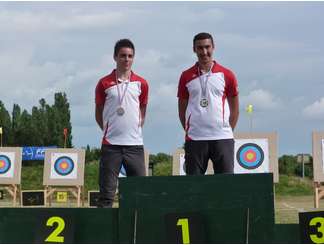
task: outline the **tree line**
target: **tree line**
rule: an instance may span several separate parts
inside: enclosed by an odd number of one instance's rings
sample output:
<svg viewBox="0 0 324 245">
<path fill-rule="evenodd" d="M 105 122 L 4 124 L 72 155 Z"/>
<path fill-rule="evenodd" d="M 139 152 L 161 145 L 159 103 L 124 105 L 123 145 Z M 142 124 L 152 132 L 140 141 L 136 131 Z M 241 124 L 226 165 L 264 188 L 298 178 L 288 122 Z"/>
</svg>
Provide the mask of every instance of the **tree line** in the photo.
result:
<svg viewBox="0 0 324 245">
<path fill-rule="evenodd" d="M 67 134 L 66 147 L 73 147 L 72 142 L 72 128 L 70 120 L 70 106 L 67 97 L 65 93 L 60 92 L 54 94 L 54 104 L 52 105 L 47 104 L 44 98 L 39 100 L 39 106 L 33 106 L 30 114 L 26 109 L 22 110 L 18 104 L 14 104 L 11 114 L 6 108 L 4 104 L 0 99 L 0 127 L 2 127 L 3 135 L 3 146 L 53 146 L 64 147 L 64 128 L 67 128 Z"/>
</svg>

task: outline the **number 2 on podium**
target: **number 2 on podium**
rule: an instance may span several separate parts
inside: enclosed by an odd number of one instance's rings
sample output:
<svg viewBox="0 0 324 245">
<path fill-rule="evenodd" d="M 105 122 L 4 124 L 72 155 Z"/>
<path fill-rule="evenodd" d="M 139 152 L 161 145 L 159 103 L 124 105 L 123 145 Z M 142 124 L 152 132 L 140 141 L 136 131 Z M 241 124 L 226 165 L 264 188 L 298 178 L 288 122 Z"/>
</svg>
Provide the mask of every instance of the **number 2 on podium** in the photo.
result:
<svg viewBox="0 0 324 245">
<path fill-rule="evenodd" d="M 180 218 L 182 219 L 178 219 L 177 224 L 177 226 L 181 226 L 182 232 L 182 238 L 183 244 L 189 244 L 190 242 L 189 231 L 189 227 L 188 218 Z"/>
<path fill-rule="evenodd" d="M 53 226 L 56 222 L 58 225 L 54 231 L 46 238 L 45 242 L 63 243 L 64 243 L 64 237 L 58 235 L 64 230 L 65 226 L 65 222 L 62 218 L 57 216 L 53 216 L 47 220 L 46 226 Z"/>
</svg>

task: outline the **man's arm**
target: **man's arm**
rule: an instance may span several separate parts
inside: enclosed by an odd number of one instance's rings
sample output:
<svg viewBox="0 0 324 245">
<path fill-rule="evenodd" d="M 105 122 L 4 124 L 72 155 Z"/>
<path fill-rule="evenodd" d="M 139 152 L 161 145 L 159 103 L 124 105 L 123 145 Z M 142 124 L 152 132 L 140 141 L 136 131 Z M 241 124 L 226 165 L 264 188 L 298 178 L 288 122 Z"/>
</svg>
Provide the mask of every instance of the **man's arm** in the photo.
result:
<svg viewBox="0 0 324 245">
<path fill-rule="evenodd" d="M 186 126 L 185 123 L 186 125 L 185 115 L 188 103 L 188 100 L 184 99 L 180 99 L 179 97 L 178 102 L 178 108 L 179 118 L 182 126 L 185 131 Z"/>
<path fill-rule="evenodd" d="M 143 127 L 145 119 L 146 114 L 146 110 L 147 106 L 146 104 L 144 105 L 142 105 L 140 106 L 141 118 L 140 126 Z"/>
<path fill-rule="evenodd" d="M 234 130 L 238 120 L 239 114 L 239 100 L 238 95 L 236 96 L 227 98 L 229 106 L 230 111 L 229 122 L 232 129 L 233 130 Z"/>
<path fill-rule="evenodd" d="M 95 114 L 95 118 L 97 123 L 101 129 L 102 131 L 103 129 L 103 110 L 104 106 L 102 105 L 98 105 L 96 104 Z"/>
</svg>

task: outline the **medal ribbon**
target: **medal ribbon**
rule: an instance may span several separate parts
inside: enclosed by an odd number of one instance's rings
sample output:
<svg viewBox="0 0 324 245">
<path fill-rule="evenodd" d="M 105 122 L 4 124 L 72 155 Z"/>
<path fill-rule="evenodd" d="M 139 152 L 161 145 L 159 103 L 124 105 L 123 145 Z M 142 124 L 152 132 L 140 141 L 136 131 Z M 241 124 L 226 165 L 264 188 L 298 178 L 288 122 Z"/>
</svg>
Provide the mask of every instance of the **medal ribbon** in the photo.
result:
<svg viewBox="0 0 324 245">
<path fill-rule="evenodd" d="M 130 78 L 129 77 L 128 82 L 122 81 L 120 85 L 122 86 L 121 88 L 122 92 L 122 97 L 121 94 L 119 86 L 119 82 L 117 74 L 117 70 L 116 72 L 116 83 L 118 94 L 118 96 L 120 107 L 122 106 L 122 103 L 124 99 L 126 92 L 128 88 Z M 126 87 L 123 91 L 123 86 L 123 84 L 126 83 Z"/>
<path fill-rule="evenodd" d="M 198 65 L 198 73 L 201 87 L 202 93 L 202 97 L 206 99 L 207 91 L 207 85 L 209 77 L 211 74 L 211 70 L 213 66 L 212 64 L 209 70 L 206 75 L 205 81 L 204 82 L 201 76 L 203 75 Z"/>
</svg>

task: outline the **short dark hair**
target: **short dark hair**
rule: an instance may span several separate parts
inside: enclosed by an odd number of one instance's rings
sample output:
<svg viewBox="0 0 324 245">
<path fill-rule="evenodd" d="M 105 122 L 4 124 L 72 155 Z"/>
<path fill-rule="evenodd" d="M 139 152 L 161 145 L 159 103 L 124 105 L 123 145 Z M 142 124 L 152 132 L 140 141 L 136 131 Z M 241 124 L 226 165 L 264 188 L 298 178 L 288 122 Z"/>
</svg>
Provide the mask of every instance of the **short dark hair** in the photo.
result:
<svg viewBox="0 0 324 245">
<path fill-rule="evenodd" d="M 193 46 L 195 46 L 195 42 L 199 40 L 210 39 L 211 39 L 213 47 L 214 45 L 214 43 L 213 38 L 211 34 L 204 32 L 203 32 L 196 34 L 194 37 L 193 42 Z"/>
<path fill-rule="evenodd" d="M 134 45 L 131 40 L 127 39 L 121 39 L 117 41 L 114 48 L 114 56 L 116 57 L 121 48 L 125 48 L 124 47 L 133 49 L 133 50 L 135 54 L 135 49 Z"/>
</svg>

